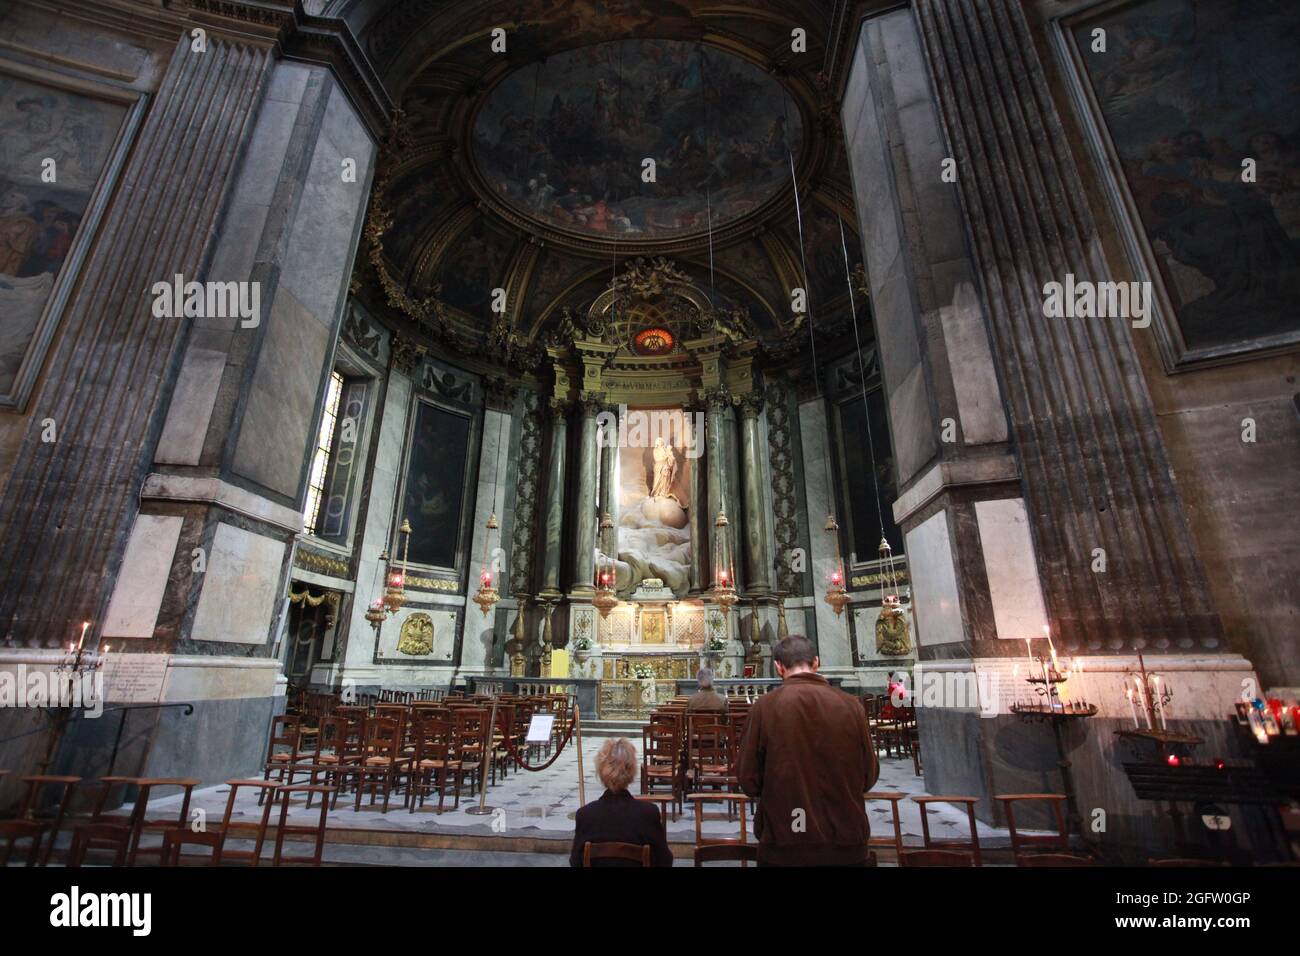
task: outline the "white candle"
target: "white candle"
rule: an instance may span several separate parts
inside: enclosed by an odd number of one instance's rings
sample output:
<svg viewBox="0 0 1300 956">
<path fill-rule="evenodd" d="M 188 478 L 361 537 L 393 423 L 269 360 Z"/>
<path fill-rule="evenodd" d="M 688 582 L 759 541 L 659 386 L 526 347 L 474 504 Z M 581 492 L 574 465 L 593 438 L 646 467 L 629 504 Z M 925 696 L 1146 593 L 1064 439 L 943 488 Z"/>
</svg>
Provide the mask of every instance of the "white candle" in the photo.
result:
<svg viewBox="0 0 1300 956">
<path fill-rule="evenodd" d="M 1025 639 L 1026 642 L 1027 656 L 1030 663 L 1031 667 L 1034 659 L 1032 654 L 1031 645 L 1031 640 L 1028 638 Z"/>
<path fill-rule="evenodd" d="M 83 622 L 82 630 L 79 641 L 77 645 L 77 652 L 79 653 L 83 650 L 86 633 L 90 625 L 89 622 Z"/>
<path fill-rule="evenodd" d="M 1163 732 L 1167 729 L 1163 696 L 1160 685 L 1161 679 L 1157 675 L 1154 679 L 1154 689 L 1153 706 L 1158 707 L 1161 729 Z"/>
<path fill-rule="evenodd" d="M 1135 685 L 1137 700 L 1141 708 L 1148 730 L 1152 730 L 1153 726 L 1149 707 L 1147 702 L 1144 684 L 1141 678 L 1135 676 Z"/>
<path fill-rule="evenodd" d="M 1134 700 L 1134 694 L 1132 688 L 1125 687 L 1125 694 L 1126 698 L 1130 704 L 1135 729 L 1139 729 L 1139 724 L 1136 707 Z"/>
</svg>

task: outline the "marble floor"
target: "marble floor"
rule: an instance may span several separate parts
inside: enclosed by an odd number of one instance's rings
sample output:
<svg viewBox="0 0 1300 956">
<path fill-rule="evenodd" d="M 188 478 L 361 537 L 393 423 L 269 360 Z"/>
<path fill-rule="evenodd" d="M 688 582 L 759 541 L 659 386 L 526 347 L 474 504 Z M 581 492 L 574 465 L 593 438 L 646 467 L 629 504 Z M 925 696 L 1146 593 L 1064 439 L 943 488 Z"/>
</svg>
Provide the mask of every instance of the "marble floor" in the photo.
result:
<svg viewBox="0 0 1300 956">
<path fill-rule="evenodd" d="M 565 865 L 574 825 L 570 815 L 580 805 L 576 752 L 571 745 L 548 769 L 537 772 L 514 771 L 487 791 L 487 803 L 495 812 L 479 817 L 466 812 L 479 801 L 462 797 L 459 809 L 453 809 L 449 798 L 444 813 L 436 813 L 436 800 L 413 813 L 401 805 L 401 795 L 392 799 L 388 814 L 365 801 L 358 812 L 351 800 L 341 799 L 328 816 L 329 827 L 444 836 L 530 838 L 539 841 L 526 850 L 497 852 L 491 849 L 456 849 L 363 845 L 358 841 L 328 844 L 326 860 L 340 864 L 455 865 Z M 914 797 L 925 794 L 923 777 L 915 776 L 911 760 L 884 758 L 876 790 L 902 792 Z M 958 837 L 966 831 L 967 821 L 963 809 L 942 803 L 929 806 L 931 832 L 938 837 Z M 212 822 L 221 820 L 230 788 L 221 785 L 194 791 L 190 810 L 201 809 Z M 899 804 L 905 843 L 921 844 L 920 806 L 908 799 Z M 707 815 L 703 827 L 706 836 L 739 836 L 738 820 L 729 821 L 720 807 Z M 670 844 L 694 843 L 694 819 L 688 812 L 669 824 Z M 888 834 L 891 825 L 889 803 L 871 803 L 868 808 L 874 835 Z M 593 801 L 604 791 L 594 774 L 592 749 L 584 753 L 586 798 Z M 252 792 L 245 798 L 242 793 L 234 811 L 236 820 L 254 821 L 261 815 Z M 157 798 L 150 803 L 150 817 L 179 811 L 180 795 Z M 977 824 L 982 845 L 1007 845 L 1007 831 Z M 290 808 L 291 823 L 314 824 L 320 810 L 299 804 Z"/>
</svg>

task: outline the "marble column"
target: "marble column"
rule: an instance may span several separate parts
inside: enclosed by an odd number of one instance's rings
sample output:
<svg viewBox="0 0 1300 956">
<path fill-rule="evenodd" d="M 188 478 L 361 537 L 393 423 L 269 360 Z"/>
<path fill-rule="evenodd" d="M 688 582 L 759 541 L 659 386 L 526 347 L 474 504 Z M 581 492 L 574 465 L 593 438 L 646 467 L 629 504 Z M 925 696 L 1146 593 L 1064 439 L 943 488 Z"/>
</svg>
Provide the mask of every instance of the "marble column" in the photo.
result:
<svg viewBox="0 0 1300 956">
<path fill-rule="evenodd" d="M 721 563 L 725 565 L 730 554 L 731 526 L 719 547 L 715 522 L 725 505 L 733 504 L 725 493 L 727 471 L 725 467 L 726 448 L 724 419 L 730 408 L 730 396 L 725 388 L 710 389 L 706 395 L 706 457 L 708 511 L 706 518 L 708 553 L 702 564 L 707 573 L 702 585 L 706 590 L 716 584 L 719 567 L 719 548 L 721 547 Z"/>
<path fill-rule="evenodd" d="M 833 486 L 828 475 L 830 439 L 828 424 L 828 405 L 821 397 L 799 404 L 801 450 L 805 472 L 806 505 L 810 530 L 810 545 L 809 568 L 812 573 L 813 598 L 815 609 L 816 642 L 823 669 L 828 673 L 846 676 L 852 673 L 853 663 L 846 615 L 837 615 L 823 599 L 836 563 L 836 543 L 831 534 L 824 531 L 825 516 L 836 511 Z"/>
<path fill-rule="evenodd" d="M 542 594 L 559 595 L 560 587 L 566 482 L 567 431 L 567 403 L 551 400 L 551 445 L 547 484 L 547 495 L 542 580 Z"/>
<path fill-rule="evenodd" d="M 597 414 L 601 406 L 596 399 L 588 397 L 579 403 L 580 418 L 578 447 L 576 458 L 577 477 L 576 500 L 574 510 L 574 546 L 570 592 L 589 593 L 593 590 L 594 570 L 594 553 L 598 523 L 597 478 L 598 473 Z"/>
<path fill-rule="evenodd" d="M 509 440 L 511 425 L 508 395 L 501 391 L 497 400 L 504 408 L 485 407 L 481 443 L 468 584 L 470 598 L 478 590 L 485 553 L 489 568 L 495 571 L 495 579 L 499 591 L 505 580 L 504 552 L 499 530 L 488 535 L 487 523 L 489 516 L 495 514 L 500 525 L 503 520 L 508 491 L 503 474 L 496 473 L 500 457 L 500 442 Z M 483 674 L 490 663 L 497 626 L 497 615 L 491 612 L 484 615 L 479 607 L 470 601 L 466 605 L 460 663 L 457 674 Z"/>
<path fill-rule="evenodd" d="M 600 472 L 599 485 L 599 518 L 603 520 L 604 516 L 608 515 L 615 526 L 598 538 L 598 545 L 604 553 L 612 555 L 617 551 L 617 534 L 619 507 L 619 499 L 617 485 L 617 459 L 619 451 L 616 419 L 619 410 L 615 407 L 606 407 L 604 411 L 614 416 L 613 434 L 603 435 L 598 452 Z"/>
<path fill-rule="evenodd" d="M 771 593 L 773 568 L 767 512 L 770 500 L 765 492 L 763 461 L 766 451 L 766 444 L 762 438 L 759 417 L 762 406 L 761 393 L 751 392 L 740 401 L 741 414 L 742 470 L 745 538 L 744 559 L 748 594 L 762 596 Z"/>
</svg>

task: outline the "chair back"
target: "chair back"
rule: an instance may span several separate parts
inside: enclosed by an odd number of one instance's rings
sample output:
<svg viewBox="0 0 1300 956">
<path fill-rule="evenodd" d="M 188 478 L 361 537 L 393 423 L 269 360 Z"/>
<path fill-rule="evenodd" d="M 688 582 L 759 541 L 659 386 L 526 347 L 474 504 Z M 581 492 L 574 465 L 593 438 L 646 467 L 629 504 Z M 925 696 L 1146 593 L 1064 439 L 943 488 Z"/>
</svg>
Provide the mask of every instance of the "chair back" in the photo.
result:
<svg viewBox="0 0 1300 956">
<path fill-rule="evenodd" d="M 733 843 L 731 844 L 708 844 L 696 847 L 694 854 L 694 866 L 699 867 L 709 863 L 732 862 L 740 861 L 742 867 L 751 862 L 757 863 L 758 848 L 756 844 L 747 844 Z"/>
<path fill-rule="evenodd" d="M 283 714 L 274 716 L 272 720 L 267 755 L 268 762 L 276 758 L 276 754 L 284 754 L 291 758 L 297 758 L 301 728 L 301 719 L 296 716 Z"/>
<path fill-rule="evenodd" d="M 596 860 L 614 860 L 636 862 L 647 868 L 651 866 L 651 846 L 616 842 L 598 843 L 587 841 L 583 847 L 583 867 L 591 867 Z"/>
<path fill-rule="evenodd" d="M 902 852 L 899 856 L 899 865 L 909 867 L 971 867 L 976 864 L 972 852 L 960 850 L 930 849 L 909 849 Z"/>
</svg>

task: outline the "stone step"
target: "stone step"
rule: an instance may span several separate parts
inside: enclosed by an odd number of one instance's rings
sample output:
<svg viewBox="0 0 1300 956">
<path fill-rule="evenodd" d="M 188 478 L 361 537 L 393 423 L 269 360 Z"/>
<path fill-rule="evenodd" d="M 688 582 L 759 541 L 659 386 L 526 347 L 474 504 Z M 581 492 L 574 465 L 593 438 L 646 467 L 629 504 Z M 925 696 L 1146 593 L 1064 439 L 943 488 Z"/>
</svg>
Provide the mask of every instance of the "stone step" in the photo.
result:
<svg viewBox="0 0 1300 956">
<path fill-rule="evenodd" d="M 639 740 L 642 729 L 648 722 L 642 721 L 621 719 L 595 720 L 584 720 L 582 722 L 582 732 L 584 737 L 624 737 Z"/>
</svg>

